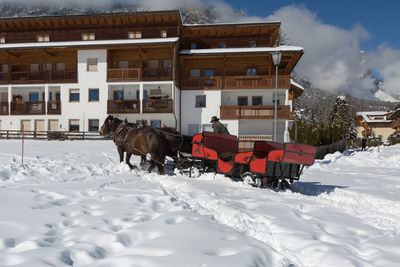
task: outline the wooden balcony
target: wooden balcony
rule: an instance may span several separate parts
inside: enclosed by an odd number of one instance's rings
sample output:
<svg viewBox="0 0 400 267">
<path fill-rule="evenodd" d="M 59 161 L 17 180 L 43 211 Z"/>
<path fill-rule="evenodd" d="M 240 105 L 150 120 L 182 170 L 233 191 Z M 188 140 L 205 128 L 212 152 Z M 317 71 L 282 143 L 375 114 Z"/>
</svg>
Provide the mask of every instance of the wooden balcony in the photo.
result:
<svg viewBox="0 0 400 267">
<path fill-rule="evenodd" d="M 223 82 L 222 77 L 215 76 L 213 77 L 191 77 L 184 80 L 183 81 L 183 89 L 187 89 L 194 90 L 199 89 L 197 90 L 208 89 L 223 89 L 222 84 L 223 86 L 222 80 Z"/>
<path fill-rule="evenodd" d="M 275 77 L 259 76 L 215 76 L 213 77 L 192 77 L 184 79 L 182 84 L 183 89 L 194 90 L 219 89 L 260 89 L 275 89 Z M 288 89 L 290 86 L 290 76 L 278 76 L 278 88 Z"/>
<path fill-rule="evenodd" d="M 45 102 L 43 101 L 35 101 L 33 102 L 11 102 L 11 115 L 41 115 L 45 114 Z"/>
<path fill-rule="evenodd" d="M 0 115 L 8 115 L 9 113 L 8 109 L 9 105 L 9 103 L 7 102 L 0 102 Z"/>
<path fill-rule="evenodd" d="M 171 99 L 152 99 L 150 100 L 143 100 L 143 113 L 172 113 L 173 111 L 173 100 Z"/>
<path fill-rule="evenodd" d="M 108 73 L 107 78 L 108 81 L 136 81 L 140 80 L 140 68 L 115 68 L 111 69 L 108 69 Z"/>
<path fill-rule="evenodd" d="M 47 104 L 47 114 L 50 115 L 57 115 L 61 114 L 61 102 L 59 101 L 48 101 Z"/>
<path fill-rule="evenodd" d="M 275 85 L 276 81 L 275 77 L 255 76 L 226 76 L 224 79 L 223 89 L 273 89 L 277 86 Z M 278 76 L 278 88 L 284 88 L 286 89 L 290 87 L 290 76 Z"/>
<path fill-rule="evenodd" d="M 151 81 L 168 80 L 172 80 L 172 68 L 143 68 L 142 73 L 142 79 L 146 81 Z"/>
<path fill-rule="evenodd" d="M 274 112 L 275 106 L 220 106 L 220 113 L 221 119 L 229 120 L 230 119 L 274 119 Z M 290 106 L 277 106 L 277 119 L 294 119 L 293 115 L 290 111 Z"/>
<path fill-rule="evenodd" d="M 0 73 L 0 84 L 21 84 L 42 83 L 56 83 L 73 82 L 77 82 L 77 71 L 37 71 L 33 72 L 29 71 L 20 71 L 16 72 L 5 73 L 5 72 Z"/>
<path fill-rule="evenodd" d="M 128 113 L 140 113 L 140 104 L 139 100 L 108 100 L 107 107 L 107 113 L 109 114 Z"/>
</svg>

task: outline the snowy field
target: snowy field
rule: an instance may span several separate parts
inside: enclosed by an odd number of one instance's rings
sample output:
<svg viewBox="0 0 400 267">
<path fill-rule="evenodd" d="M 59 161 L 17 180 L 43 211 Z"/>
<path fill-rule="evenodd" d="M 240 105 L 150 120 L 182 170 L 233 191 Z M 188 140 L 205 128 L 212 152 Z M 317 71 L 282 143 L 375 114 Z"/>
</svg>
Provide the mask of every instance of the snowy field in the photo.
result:
<svg viewBox="0 0 400 267">
<path fill-rule="evenodd" d="M 20 163 L 20 141 L 0 141 L 0 266 L 201 266 L 400 266 L 400 146 L 384 147 L 363 152 L 350 152 L 330 155 L 305 170 L 301 180 L 292 186 L 292 191 L 278 192 L 272 190 L 252 188 L 240 182 L 234 182 L 221 175 L 206 174 L 196 179 L 178 175 L 165 175 L 149 174 L 142 171 L 130 171 L 125 164 L 119 164 L 117 151 L 112 141 L 26 141 L 24 165 Z"/>
</svg>

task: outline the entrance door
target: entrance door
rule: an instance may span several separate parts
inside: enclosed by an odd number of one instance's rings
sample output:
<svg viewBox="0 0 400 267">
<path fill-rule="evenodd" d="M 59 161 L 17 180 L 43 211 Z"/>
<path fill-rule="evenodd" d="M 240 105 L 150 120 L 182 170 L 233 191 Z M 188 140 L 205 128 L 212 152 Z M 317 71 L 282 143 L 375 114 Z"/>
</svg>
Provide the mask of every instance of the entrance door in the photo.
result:
<svg viewBox="0 0 400 267">
<path fill-rule="evenodd" d="M 21 132 L 22 130 L 22 126 L 24 126 L 24 131 L 31 131 L 31 121 L 29 120 L 21 120 Z"/>
<path fill-rule="evenodd" d="M 36 132 L 41 131 L 45 131 L 45 121 L 43 120 L 35 120 L 35 130 Z"/>
<path fill-rule="evenodd" d="M 56 131 L 60 130 L 58 128 L 58 120 L 48 120 L 48 130 L 51 131 Z"/>
</svg>

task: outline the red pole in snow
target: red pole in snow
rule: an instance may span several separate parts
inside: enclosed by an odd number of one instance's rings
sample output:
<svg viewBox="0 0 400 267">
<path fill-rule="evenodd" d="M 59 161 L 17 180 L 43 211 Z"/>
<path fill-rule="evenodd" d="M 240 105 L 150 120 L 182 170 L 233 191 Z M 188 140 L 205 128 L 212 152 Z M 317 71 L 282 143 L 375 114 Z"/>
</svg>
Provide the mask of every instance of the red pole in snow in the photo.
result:
<svg viewBox="0 0 400 267">
<path fill-rule="evenodd" d="M 24 124 L 22 124 L 22 163 L 23 165 L 24 153 Z"/>
</svg>

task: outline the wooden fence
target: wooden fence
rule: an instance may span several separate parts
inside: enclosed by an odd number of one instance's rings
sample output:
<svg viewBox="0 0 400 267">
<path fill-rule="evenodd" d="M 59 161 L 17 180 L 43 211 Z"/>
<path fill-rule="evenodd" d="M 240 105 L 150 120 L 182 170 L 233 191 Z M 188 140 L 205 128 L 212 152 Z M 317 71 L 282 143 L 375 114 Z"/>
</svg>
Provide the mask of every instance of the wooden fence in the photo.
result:
<svg viewBox="0 0 400 267">
<path fill-rule="evenodd" d="M 105 136 L 101 135 L 97 132 L 88 132 L 66 131 L 24 131 L 24 138 L 27 139 L 46 140 L 44 139 L 51 140 L 109 140 L 113 138 L 110 136 Z M 0 139 L 22 139 L 22 131 L 14 130 L 0 130 Z"/>
</svg>

